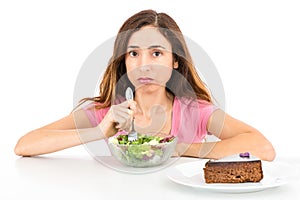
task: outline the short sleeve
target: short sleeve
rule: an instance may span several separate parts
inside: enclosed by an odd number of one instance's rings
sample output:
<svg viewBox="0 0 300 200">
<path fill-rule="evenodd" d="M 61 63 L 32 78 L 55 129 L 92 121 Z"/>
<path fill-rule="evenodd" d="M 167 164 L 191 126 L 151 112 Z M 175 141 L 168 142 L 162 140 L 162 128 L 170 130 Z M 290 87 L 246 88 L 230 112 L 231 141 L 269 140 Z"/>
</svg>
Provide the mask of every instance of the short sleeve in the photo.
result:
<svg viewBox="0 0 300 200">
<path fill-rule="evenodd" d="M 200 116 L 200 118 L 198 130 L 199 133 L 197 134 L 200 134 L 202 139 L 203 140 L 206 135 L 206 134 L 210 134 L 207 132 L 207 127 L 208 121 L 213 112 L 218 108 L 214 105 L 205 101 L 201 100 L 199 102 Z M 204 137 L 202 138 L 203 133 L 205 133 Z"/>
<path fill-rule="evenodd" d="M 89 104 L 84 107 L 83 108 L 84 111 L 89 120 L 93 127 L 97 126 L 100 123 L 107 113 L 109 109 L 109 107 L 107 108 L 97 109 L 96 106 L 100 103 L 96 103 L 94 102 Z"/>
<path fill-rule="evenodd" d="M 209 119 L 211 115 L 217 108 L 212 103 L 202 100 L 192 100 L 184 98 L 179 99 L 175 98 L 173 108 L 173 112 L 172 129 L 171 134 L 178 137 L 179 142 L 190 143 L 199 143 L 203 141 L 208 133 L 207 130 L 207 124 Z"/>
</svg>

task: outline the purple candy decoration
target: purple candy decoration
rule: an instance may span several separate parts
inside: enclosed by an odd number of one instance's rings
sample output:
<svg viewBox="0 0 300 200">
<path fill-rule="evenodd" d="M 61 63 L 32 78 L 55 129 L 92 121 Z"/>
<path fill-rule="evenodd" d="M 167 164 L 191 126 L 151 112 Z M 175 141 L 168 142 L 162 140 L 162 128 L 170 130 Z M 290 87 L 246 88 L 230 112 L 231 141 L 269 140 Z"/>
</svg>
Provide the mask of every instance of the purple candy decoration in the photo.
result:
<svg viewBox="0 0 300 200">
<path fill-rule="evenodd" d="M 250 158 L 250 153 L 248 152 L 244 152 L 246 153 L 240 153 L 239 156 L 243 158 Z"/>
</svg>

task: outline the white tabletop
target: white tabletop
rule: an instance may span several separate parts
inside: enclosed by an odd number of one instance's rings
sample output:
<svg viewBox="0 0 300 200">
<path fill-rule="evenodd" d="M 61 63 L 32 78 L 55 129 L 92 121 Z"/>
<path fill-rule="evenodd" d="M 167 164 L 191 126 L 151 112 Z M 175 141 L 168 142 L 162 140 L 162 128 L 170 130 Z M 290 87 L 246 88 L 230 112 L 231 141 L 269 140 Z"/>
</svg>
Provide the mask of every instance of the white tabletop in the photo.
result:
<svg viewBox="0 0 300 200">
<path fill-rule="evenodd" d="M 189 158 L 180 158 L 166 168 L 150 173 L 135 174 L 119 172 L 106 166 L 87 155 L 65 155 L 50 155 L 28 158 L 17 157 L 4 167 L 0 174 L 1 187 L 0 199 L 41 199 L 45 200 L 50 199 L 101 199 L 104 197 L 111 199 L 119 199 L 123 198 L 128 199 L 198 199 L 231 199 L 235 198 L 252 199 L 258 200 L 259 199 L 296 199 L 300 197 L 299 184 L 298 178 L 282 186 L 270 189 L 252 193 L 230 194 L 207 191 L 178 184 L 171 181 L 166 174 L 173 167 L 182 163 L 199 161 L 199 159 Z M 278 158 L 274 161 L 289 163 L 300 171 L 300 159 L 287 158 L 283 159 Z"/>
</svg>

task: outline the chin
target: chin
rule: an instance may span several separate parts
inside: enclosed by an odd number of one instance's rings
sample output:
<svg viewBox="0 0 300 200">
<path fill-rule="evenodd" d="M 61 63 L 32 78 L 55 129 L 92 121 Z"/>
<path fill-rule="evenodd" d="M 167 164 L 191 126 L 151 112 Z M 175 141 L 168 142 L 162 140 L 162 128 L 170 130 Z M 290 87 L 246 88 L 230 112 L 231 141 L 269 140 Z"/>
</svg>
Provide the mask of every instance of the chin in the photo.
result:
<svg viewBox="0 0 300 200">
<path fill-rule="evenodd" d="M 156 84 L 152 84 L 153 83 L 149 84 L 143 84 L 136 87 L 136 90 L 138 90 L 148 93 L 158 92 L 157 91 L 165 88 L 165 86 L 160 85 Z"/>
</svg>

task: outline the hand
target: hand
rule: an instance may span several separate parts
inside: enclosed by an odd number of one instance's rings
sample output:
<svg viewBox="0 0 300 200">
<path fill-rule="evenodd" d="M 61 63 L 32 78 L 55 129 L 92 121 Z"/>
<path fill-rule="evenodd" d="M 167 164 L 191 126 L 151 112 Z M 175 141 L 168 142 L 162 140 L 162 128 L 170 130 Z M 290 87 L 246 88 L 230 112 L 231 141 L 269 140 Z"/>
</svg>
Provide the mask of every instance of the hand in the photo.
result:
<svg viewBox="0 0 300 200">
<path fill-rule="evenodd" d="M 185 153 L 191 144 L 183 143 L 178 143 L 176 146 L 175 150 L 172 156 L 173 157 L 177 157 L 184 156 L 185 154 Z"/>
<path fill-rule="evenodd" d="M 115 124 L 115 128 L 120 131 L 121 130 L 130 131 L 131 125 L 133 118 L 134 114 L 136 111 L 136 102 L 132 100 L 129 100 L 117 105 L 112 105 L 109 111 L 109 113 L 111 121 L 112 122 Z"/>
</svg>

